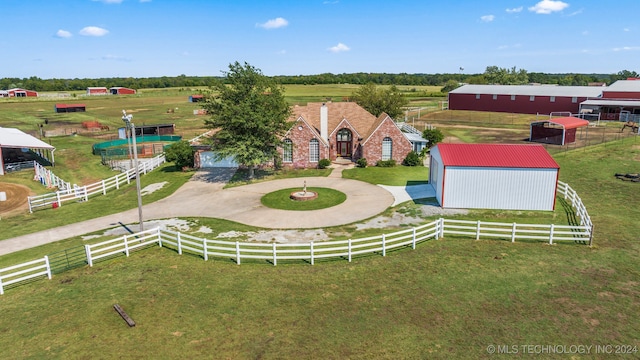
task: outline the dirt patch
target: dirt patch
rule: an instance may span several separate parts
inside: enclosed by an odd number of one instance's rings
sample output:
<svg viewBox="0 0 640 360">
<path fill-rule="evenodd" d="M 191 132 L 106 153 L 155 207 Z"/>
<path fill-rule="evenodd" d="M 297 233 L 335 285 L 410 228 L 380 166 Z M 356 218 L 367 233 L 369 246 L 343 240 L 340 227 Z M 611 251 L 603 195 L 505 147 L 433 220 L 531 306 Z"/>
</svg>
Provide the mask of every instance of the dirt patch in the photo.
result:
<svg viewBox="0 0 640 360">
<path fill-rule="evenodd" d="M 22 212 L 28 209 L 28 204 L 27 197 L 32 193 L 28 187 L 21 185 L 9 183 L 4 183 L 0 182 L 0 192 L 4 192 L 6 195 L 6 201 L 0 201 L 0 216 L 7 216 Z"/>
</svg>

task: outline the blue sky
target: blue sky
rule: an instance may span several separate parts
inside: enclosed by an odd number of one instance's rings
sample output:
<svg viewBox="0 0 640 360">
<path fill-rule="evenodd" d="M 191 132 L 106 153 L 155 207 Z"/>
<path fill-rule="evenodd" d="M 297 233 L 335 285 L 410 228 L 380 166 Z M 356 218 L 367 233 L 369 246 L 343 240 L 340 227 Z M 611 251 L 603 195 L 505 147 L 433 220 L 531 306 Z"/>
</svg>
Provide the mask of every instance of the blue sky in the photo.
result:
<svg viewBox="0 0 640 360">
<path fill-rule="evenodd" d="M 636 0 L 489 0 L 450 1 L 358 0 L 293 0 L 289 1 L 229 0 L 1 0 L 0 9 L 3 19 L 0 52 L 3 56 L 0 77 L 81 78 L 117 77 L 200 76 L 219 76 L 233 61 L 248 62 L 266 75 L 307 75 L 325 73 L 382 72 L 389 73 L 458 73 L 482 73 L 487 66 L 514 67 L 532 72 L 559 73 L 615 73 L 621 70 L 640 71 L 640 1 Z"/>
</svg>

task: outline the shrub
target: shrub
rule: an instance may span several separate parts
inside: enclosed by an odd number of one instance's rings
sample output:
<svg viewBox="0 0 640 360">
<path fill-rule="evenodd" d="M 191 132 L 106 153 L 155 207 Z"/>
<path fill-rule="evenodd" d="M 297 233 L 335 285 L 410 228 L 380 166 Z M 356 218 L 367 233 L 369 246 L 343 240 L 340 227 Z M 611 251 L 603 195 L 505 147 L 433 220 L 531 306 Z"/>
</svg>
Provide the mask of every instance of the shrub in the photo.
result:
<svg viewBox="0 0 640 360">
<path fill-rule="evenodd" d="M 407 155 L 403 161 L 403 165 L 408 166 L 417 166 L 421 164 L 421 160 L 419 155 L 418 153 L 414 151 L 410 151 Z"/>
<path fill-rule="evenodd" d="M 320 169 L 324 169 L 329 166 L 331 165 L 331 161 L 329 159 L 323 158 L 318 163 L 318 168 Z"/>
<path fill-rule="evenodd" d="M 376 164 L 377 167 L 392 167 L 396 166 L 396 161 L 392 159 L 389 160 L 382 161 L 378 161 Z"/>
<path fill-rule="evenodd" d="M 428 147 L 432 147 L 443 140 L 444 138 L 444 134 L 438 129 L 433 128 L 435 129 L 425 129 L 422 134 L 423 138 L 427 140 L 428 142 Z"/>
<path fill-rule="evenodd" d="M 165 157 L 168 162 L 174 162 L 177 169 L 181 169 L 192 168 L 194 164 L 194 154 L 195 152 L 188 141 L 184 140 L 179 141 L 174 143 L 167 147 L 165 151 Z"/>
<path fill-rule="evenodd" d="M 364 168 L 368 167 L 367 166 L 367 162 L 366 158 L 359 158 L 356 162 L 357 167 Z"/>
</svg>

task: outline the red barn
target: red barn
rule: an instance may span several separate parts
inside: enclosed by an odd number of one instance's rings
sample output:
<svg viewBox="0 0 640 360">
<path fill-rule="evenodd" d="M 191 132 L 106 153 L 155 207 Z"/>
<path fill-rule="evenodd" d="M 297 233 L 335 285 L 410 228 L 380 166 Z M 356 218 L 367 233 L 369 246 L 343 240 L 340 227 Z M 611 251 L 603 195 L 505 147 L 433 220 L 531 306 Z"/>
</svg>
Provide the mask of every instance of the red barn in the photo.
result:
<svg viewBox="0 0 640 360">
<path fill-rule="evenodd" d="M 578 113 L 581 102 L 593 97 L 599 97 L 603 91 L 603 87 L 575 86 L 535 85 L 465 85 L 450 92 L 448 96 L 450 110 L 461 110 L 537 114 L 549 114 L 553 112 L 565 112 Z"/>
<path fill-rule="evenodd" d="M 110 93 L 113 95 L 127 95 L 136 94 L 136 90 L 128 88 L 122 87 L 111 87 L 110 89 Z"/>
<path fill-rule="evenodd" d="M 602 98 L 609 99 L 640 99 L 640 79 L 634 79 L 632 80 L 619 80 L 614 83 L 606 88 L 602 92 Z"/>
<path fill-rule="evenodd" d="M 580 112 L 584 114 L 591 114 L 589 118 L 600 120 L 640 122 L 640 79 L 630 79 L 626 80 L 621 80 L 617 81 L 608 87 L 603 89 L 601 98 L 595 98 L 587 100 L 581 103 Z"/>
<path fill-rule="evenodd" d="M 38 93 L 35 91 L 22 89 L 20 88 L 15 88 L 7 90 L 8 97 L 37 97 Z"/>
<path fill-rule="evenodd" d="M 86 95 L 108 95 L 109 93 L 106 87 L 89 87 L 88 86 Z"/>
<path fill-rule="evenodd" d="M 55 105 L 54 109 L 56 113 L 81 112 L 85 112 L 86 108 L 85 104 L 55 104 Z"/>
</svg>

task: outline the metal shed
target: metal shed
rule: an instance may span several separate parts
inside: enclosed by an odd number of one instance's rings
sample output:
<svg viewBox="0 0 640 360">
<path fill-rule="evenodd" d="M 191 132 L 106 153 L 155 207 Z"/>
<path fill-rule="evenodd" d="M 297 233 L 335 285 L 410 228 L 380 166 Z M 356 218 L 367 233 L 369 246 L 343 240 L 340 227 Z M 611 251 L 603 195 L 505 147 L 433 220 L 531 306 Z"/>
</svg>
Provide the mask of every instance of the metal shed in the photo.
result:
<svg viewBox="0 0 640 360">
<path fill-rule="evenodd" d="M 430 170 L 429 180 L 434 188 L 437 200 L 443 208 L 464 208 L 522 210 L 554 210 L 559 166 L 542 145 L 488 144 L 449 144 L 441 143 L 431 149 Z"/>
<path fill-rule="evenodd" d="M 548 120 L 532 122 L 530 125 L 530 136 L 529 141 L 536 142 L 559 145 L 564 145 L 568 143 L 574 143 L 576 140 L 576 132 L 578 128 L 584 127 L 588 127 L 589 121 L 573 117 L 563 117 L 561 118 L 553 118 Z"/>
</svg>

